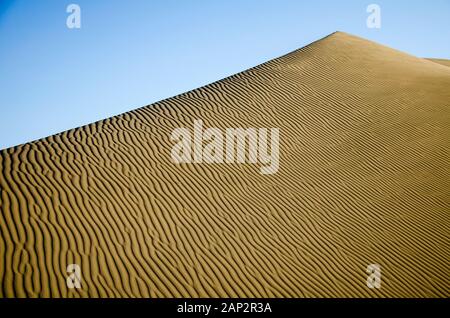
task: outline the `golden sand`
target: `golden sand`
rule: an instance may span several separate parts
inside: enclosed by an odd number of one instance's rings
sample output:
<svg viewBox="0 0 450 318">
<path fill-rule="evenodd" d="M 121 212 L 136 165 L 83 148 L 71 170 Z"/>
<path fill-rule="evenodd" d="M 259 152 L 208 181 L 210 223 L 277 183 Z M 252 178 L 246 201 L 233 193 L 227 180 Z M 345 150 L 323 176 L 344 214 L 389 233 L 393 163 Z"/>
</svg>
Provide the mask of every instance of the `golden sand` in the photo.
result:
<svg viewBox="0 0 450 318">
<path fill-rule="evenodd" d="M 450 67 L 450 60 L 440 59 L 427 59 L 436 63 L 438 63 L 442 65 Z"/>
<path fill-rule="evenodd" d="M 0 297 L 229 297 L 450 297 L 450 151 L 450 67 L 415 57 L 348 34 L 337 32 L 304 48 L 212 84 L 130 112 L 0 152 Z M 256 164 L 173 164 L 170 157 L 172 144 L 170 134 L 174 128 L 191 125 L 198 118 L 209 127 L 278 127 L 280 131 L 280 165 L 277 174 L 263 175 Z M 366 266 L 378 263 L 382 269 L 382 289 L 371 289 L 366 286 Z M 73 263 L 81 265 L 81 289 L 68 289 L 66 267 Z"/>
</svg>

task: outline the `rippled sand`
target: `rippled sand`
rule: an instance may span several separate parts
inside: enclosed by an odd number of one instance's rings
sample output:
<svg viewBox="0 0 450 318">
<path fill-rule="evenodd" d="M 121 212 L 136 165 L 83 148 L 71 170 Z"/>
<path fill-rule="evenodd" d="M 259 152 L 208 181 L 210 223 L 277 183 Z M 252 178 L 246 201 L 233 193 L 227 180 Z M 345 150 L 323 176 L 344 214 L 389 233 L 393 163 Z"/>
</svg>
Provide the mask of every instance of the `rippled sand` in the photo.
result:
<svg viewBox="0 0 450 318">
<path fill-rule="evenodd" d="M 0 296 L 11 297 L 331 297 L 449 297 L 450 275 L 450 141 L 450 67 L 403 53 L 345 33 L 337 32 L 302 49 L 212 84 L 124 114 L 0 152 Z M 280 131 L 280 168 L 275 175 L 262 175 L 255 164 L 174 164 L 171 160 L 171 131 L 178 127 L 191 127 L 195 119 L 202 119 L 207 127 L 278 127 Z M 382 267 L 382 289 L 368 289 L 366 267 L 374 262 Z M 81 289 L 68 289 L 66 267 L 72 263 L 81 264 Z"/>
</svg>

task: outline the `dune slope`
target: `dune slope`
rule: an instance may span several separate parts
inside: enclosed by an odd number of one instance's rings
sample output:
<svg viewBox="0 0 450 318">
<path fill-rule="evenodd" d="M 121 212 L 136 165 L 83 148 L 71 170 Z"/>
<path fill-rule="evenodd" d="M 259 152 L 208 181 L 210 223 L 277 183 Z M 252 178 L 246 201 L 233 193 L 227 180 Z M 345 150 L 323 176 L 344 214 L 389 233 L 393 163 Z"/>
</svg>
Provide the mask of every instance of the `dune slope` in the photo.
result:
<svg viewBox="0 0 450 318">
<path fill-rule="evenodd" d="M 444 59 L 430 59 L 432 58 L 428 59 L 429 60 L 436 63 L 446 66 L 450 67 L 450 60 Z"/>
<path fill-rule="evenodd" d="M 450 275 L 449 144 L 450 110 L 450 68 L 394 50 L 348 34 L 337 32 L 304 48 L 212 84 L 124 114 L 0 152 L 0 296 L 5 297 L 236 297 L 450 297 Z M 206 127 L 280 127 L 280 169 L 275 175 L 261 175 L 256 164 L 174 164 L 171 160 L 171 131 L 178 127 L 191 127 L 195 119 L 202 119 Z M 382 289 L 369 289 L 366 285 L 366 266 L 378 263 L 382 269 Z M 66 267 L 73 263 L 81 265 L 81 289 L 68 289 Z"/>
</svg>

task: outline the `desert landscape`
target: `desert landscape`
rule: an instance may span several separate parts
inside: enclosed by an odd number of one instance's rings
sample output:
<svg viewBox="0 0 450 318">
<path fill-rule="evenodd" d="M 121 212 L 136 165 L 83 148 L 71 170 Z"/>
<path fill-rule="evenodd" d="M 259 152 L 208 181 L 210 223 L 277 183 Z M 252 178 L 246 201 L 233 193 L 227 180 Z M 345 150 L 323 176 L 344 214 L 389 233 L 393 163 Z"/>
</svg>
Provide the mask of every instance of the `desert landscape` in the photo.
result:
<svg viewBox="0 0 450 318">
<path fill-rule="evenodd" d="M 419 58 L 343 32 L 336 32 L 303 48 L 217 82 L 126 113 L 0 152 L 0 297 L 378 297 L 450 297 L 450 61 Z M 259 164 L 174 164 L 171 159 L 171 132 L 178 127 L 189 127 L 200 118 L 206 127 L 277 127 L 280 133 L 279 166 L 276 174 L 261 174 Z M 368 288 L 366 268 L 370 263 L 381 266 L 381 288 Z M 67 288 L 68 264 L 79 264 L 81 271 L 81 288 Z"/>
</svg>

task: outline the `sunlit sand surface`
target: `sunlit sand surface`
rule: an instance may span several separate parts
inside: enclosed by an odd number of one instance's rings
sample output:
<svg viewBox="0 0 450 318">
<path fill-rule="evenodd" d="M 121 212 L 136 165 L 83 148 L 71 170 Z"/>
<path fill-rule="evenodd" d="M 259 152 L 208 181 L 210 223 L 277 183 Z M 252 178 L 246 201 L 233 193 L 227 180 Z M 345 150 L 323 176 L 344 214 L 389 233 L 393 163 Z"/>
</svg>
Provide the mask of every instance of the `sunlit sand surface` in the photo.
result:
<svg viewBox="0 0 450 318">
<path fill-rule="evenodd" d="M 450 67 L 406 54 L 348 34 L 337 32 L 302 49 L 212 84 L 124 114 L 0 152 L 0 297 L 378 297 L 450 297 L 450 152 Z M 171 160 L 171 131 L 178 127 L 190 127 L 199 118 L 209 127 L 276 127 L 280 129 L 280 165 L 277 174 L 263 175 L 256 164 L 174 164 Z M 381 289 L 368 289 L 366 266 L 378 263 L 382 267 Z M 68 289 L 66 267 L 72 263 L 81 265 L 81 289 Z"/>
</svg>

